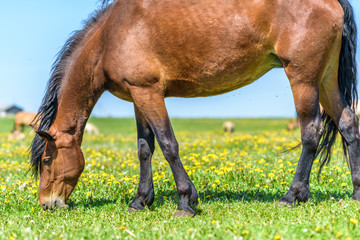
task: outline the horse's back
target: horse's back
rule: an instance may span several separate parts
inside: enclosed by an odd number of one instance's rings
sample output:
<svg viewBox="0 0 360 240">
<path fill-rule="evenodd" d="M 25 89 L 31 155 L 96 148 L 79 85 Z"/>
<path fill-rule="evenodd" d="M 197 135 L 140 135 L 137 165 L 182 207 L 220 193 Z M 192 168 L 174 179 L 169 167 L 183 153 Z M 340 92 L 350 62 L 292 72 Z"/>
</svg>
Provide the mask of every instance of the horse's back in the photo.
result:
<svg viewBox="0 0 360 240">
<path fill-rule="evenodd" d="M 117 1 L 108 25 L 108 49 L 105 60 L 107 71 L 122 89 L 132 86 L 147 86 L 157 84 L 161 86 L 164 91 L 165 96 L 174 96 L 189 97 L 214 95 L 230 91 L 251 83 L 273 68 L 284 66 L 277 55 L 282 53 L 285 59 L 291 54 L 286 51 L 300 39 L 305 46 L 311 38 L 320 41 L 326 31 L 321 30 L 327 27 L 334 28 L 331 17 L 341 11 L 341 7 L 336 0 L 323 0 L 322 2 L 313 0 L 303 1 L 266 0 L 262 1 L 251 0 L 239 1 L 202 0 L 196 1 L 172 1 Z"/>
</svg>

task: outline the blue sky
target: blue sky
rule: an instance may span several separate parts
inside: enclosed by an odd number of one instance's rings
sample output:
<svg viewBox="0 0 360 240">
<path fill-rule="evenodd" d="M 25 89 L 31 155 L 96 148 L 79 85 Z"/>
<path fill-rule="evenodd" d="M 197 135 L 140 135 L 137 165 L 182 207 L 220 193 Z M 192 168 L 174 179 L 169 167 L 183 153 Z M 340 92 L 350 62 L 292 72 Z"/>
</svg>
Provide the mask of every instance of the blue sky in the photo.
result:
<svg viewBox="0 0 360 240">
<path fill-rule="evenodd" d="M 34 1 L 24 0 L 16 1 L 2 1 L 0 9 L 0 29 L 1 33 L 0 44 L 0 105 L 17 104 L 24 107 L 26 111 L 36 111 L 42 99 L 52 63 L 56 54 L 61 48 L 71 32 L 82 27 L 82 22 L 98 5 L 96 0 L 38 0 Z M 282 69 L 274 69 L 253 84 L 229 93 L 214 97 L 185 99 L 179 98 L 167 98 L 166 103 L 170 117 L 293 117 L 295 113 L 293 99 L 288 81 Z M 109 93 L 105 93 L 94 108 L 93 115 L 100 116 L 109 116 L 130 117 L 134 115 L 132 104 L 116 98 Z M 354 8 L 357 24 L 360 29 L 360 1 L 352 0 L 351 2 Z M 359 50 L 356 57 L 360 63 Z"/>
</svg>

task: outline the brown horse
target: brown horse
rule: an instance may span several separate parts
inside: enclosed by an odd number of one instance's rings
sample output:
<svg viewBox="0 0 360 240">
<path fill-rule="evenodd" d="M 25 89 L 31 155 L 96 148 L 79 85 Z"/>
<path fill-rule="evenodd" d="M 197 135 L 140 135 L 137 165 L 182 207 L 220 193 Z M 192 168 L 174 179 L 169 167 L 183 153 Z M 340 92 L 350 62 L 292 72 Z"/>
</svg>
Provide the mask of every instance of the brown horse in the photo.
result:
<svg viewBox="0 0 360 240">
<path fill-rule="evenodd" d="M 167 112 L 164 101 L 164 97 L 194 97 L 215 95 L 231 91 L 251 83 L 271 69 L 283 67 L 289 79 L 301 127 L 302 151 L 294 178 L 286 195 L 280 199 L 281 205 L 307 201 L 310 195 L 309 176 L 313 161 L 319 152 L 324 152 L 322 166 L 329 161 L 329 152 L 339 130 L 348 154 L 352 174 L 354 199 L 360 199 L 360 139 L 357 118 L 351 109 L 351 101 L 357 98 L 356 81 L 355 44 L 356 28 L 351 5 L 345 0 L 238 0 L 140 0 L 126 1 L 118 0 L 111 3 L 105 1 L 104 6 L 89 19 L 82 30 L 76 32 L 67 42 L 55 62 L 46 93 L 38 113 L 40 120 L 39 130 L 32 144 L 32 165 L 35 173 L 40 172 L 39 200 L 45 210 L 64 207 L 84 167 L 84 158 L 80 148 L 84 127 L 95 104 L 102 93 L 107 90 L 121 99 L 134 102 L 138 133 L 138 155 L 140 162 L 140 178 L 137 193 L 129 207 L 129 211 L 137 211 L 153 204 L 154 196 L 151 165 L 155 137 L 173 173 L 179 196 L 177 215 L 195 215 L 193 208 L 198 202 L 198 195 L 180 160 L 178 146 Z M 326 112 L 322 118 L 319 108 L 319 99 Z"/>
<path fill-rule="evenodd" d="M 38 127 L 37 125 L 33 125 L 31 124 L 37 121 L 32 121 L 35 119 L 36 115 L 36 113 L 32 113 L 26 112 L 20 111 L 22 112 L 18 112 L 15 116 L 14 123 L 14 127 L 13 132 L 24 132 L 25 127 L 28 126 L 29 126 L 36 130 L 38 129 Z"/>
</svg>

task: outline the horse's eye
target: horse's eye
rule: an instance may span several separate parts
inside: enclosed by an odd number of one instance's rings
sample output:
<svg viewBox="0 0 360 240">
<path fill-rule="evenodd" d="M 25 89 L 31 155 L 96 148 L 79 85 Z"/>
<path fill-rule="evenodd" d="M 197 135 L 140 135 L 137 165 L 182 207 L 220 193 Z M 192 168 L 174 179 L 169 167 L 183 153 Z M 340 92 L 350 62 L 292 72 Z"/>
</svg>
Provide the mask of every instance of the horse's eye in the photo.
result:
<svg viewBox="0 0 360 240">
<path fill-rule="evenodd" d="M 53 157 L 45 157 L 47 158 L 43 158 L 45 159 L 43 160 L 45 164 L 49 164 L 51 162 L 52 158 Z"/>
</svg>

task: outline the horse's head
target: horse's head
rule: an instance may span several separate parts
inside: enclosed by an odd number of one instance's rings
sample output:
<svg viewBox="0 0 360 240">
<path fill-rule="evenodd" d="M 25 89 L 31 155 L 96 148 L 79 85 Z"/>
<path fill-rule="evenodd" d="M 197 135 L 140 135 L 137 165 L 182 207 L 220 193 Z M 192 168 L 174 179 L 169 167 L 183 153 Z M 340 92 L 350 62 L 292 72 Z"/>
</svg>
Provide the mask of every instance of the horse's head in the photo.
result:
<svg viewBox="0 0 360 240">
<path fill-rule="evenodd" d="M 45 209 L 53 209 L 67 207 L 66 202 L 77 183 L 78 179 L 84 168 L 84 158 L 82 152 L 73 135 L 53 131 L 49 130 L 50 131 L 37 131 L 37 133 L 41 138 L 45 139 L 45 148 L 41 158 L 40 169 L 39 199 L 41 206 Z"/>
</svg>

